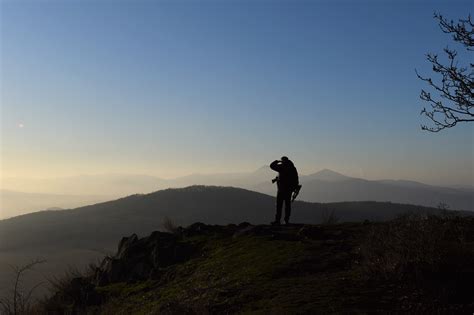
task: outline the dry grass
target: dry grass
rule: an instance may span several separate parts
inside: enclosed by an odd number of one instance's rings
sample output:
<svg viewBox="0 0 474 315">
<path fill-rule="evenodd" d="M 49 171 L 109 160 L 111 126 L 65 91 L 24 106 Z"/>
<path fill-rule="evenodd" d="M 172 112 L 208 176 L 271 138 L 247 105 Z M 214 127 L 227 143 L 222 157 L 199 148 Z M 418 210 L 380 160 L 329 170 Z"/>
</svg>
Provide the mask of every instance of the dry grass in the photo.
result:
<svg viewBox="0 0 474 315">
<path fill-rule="evenodd" d="M 22 266 L 11 266 L 15 281 L 12 285 L 11 296 L 0 297 L 0 314 L 5 315 L 12 315 L 33 314 L 33 292 L 44 283 L 41 282 L 29 288 L 24 288 L 23 283 L 23 279 L 26 273 L 31 272 L 36 266 L 45 262 L 45 260 L 39 259 L 35 259 Z"/>
<path fill-rule="evenodd" d="M 83 273 L 76 268 L 75 267 L 69 266 L 69 267 L 61 276 L 51 277 L 47 279 L 50 286 L 50 290 L 52 294 L 53 293 L 63 291 L 68 287 L 73 279 L 85 276 L 84 273 Z"/>
<path fill-rule="evenodd" d="M 321 212 L 320 218 L 321 224 L 325 225 L 329 225 L 336 224 L 340 221 L 340 217 L 336 214 L 336 210 L 334 209 L 328 208 L 324 208 Z"/>
<path fill-rule="evenodd" d="M 178 226 L 172 219 L 167 216 L 165 216 L 162 221 L 161 225 L 164 231 L 175 234 L 178 230 Z"/>
<path fill-rule="evenodd" d="M 452 214 L 440 216 L 413 214 L 405 214 L 391 221 L 373 228 L 368 234 L 361 247 L 361 252 L 363 259 L 363 266 L 366 273 L 369 277 L 397 280 L 404 280 L 408 279 L 421 280 L 428 274 L 444 271 L 445 268 L 460 268 L 463 263 L 474 260 L 474 254 L 465 241 L 465 233 L 466 221 Z"/>
</svg>

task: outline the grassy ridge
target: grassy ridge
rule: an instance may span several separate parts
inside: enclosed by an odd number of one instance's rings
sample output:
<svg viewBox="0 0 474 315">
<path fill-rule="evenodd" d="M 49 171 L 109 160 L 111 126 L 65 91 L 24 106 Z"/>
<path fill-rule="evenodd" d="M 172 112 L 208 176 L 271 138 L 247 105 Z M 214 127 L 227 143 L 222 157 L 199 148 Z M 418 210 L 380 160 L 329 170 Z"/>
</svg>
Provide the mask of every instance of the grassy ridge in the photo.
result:
<svg viewBox="0 0 474 315">
<path fill-rule="evenodd" d="M 234 226 L 201 226 L 202 230 L 181 229 L 178 243 L 185 243 L 198 250 L 187 261 L 160 268 L 159 274 L 147 279 L 124 281 L 94 287 L 92 291 L 100 297 L 100 302 L 95 305 L 80 305 L 71 300 L 67 302 L 53 299 L 48 303 L 61 304 L 67 308 L 102 314 L 165 314 L 276 313 L 334 313 L 401 312 L 405 311 L 437 313 L 467 311 L 474 307 L 474 298 L 467 296 L 457 300 L 450 295 L 427 289 L 425 284 L 444 286 L 430 268 L 430 279 L 420 277 L 411 282 L 410 269 L 392 271 L 407 273 L 402 282 L 397 274 L 393 277 L 379 276 L 374 271 L 368 272 L 366 267 L 374 262 L 368 260 L 376 258 L 364 254 L 375 244 L 368 239 L 374 232 L 386 230 L 387 224 L 397 224 L 401 229 L 409 220 L 408 229 L 417 229 L 416 219 L 407 218 L 389 223 L 347 223 L 332 225 L 293 225 L 288 227 L 254 226 L 248 225 Z M 456 227 L 462 227 L 464 249 L 473 257 L 473 235 L 474 227 L 472 219 L 461 219 Z M 464 277 L 470 275 L 470 269 L 462 269 L 458 262 L 455 270 L 451 270 L 453 277 L 462 271 Z M 390 255 L 399 255 L 404 248 L 383 249 Z M 464 284 L 455 285 L 452 290 L 465 290 Z M 403 257 L 404 266 L 411 262 L 411 257 Z M 441 258 L 439 266 L 446 264 Z M 417 272 L 423 272 L 423 264 Z"/>
<path fill-rule="evenodd" d="M 235 237 L 213 237 L 204 241 L 202 236 L 192 237 L 186 241 L 202 247 L 202 256 L 194 259 L 165 271 L 164 281 L 151 281 L 137 285 L 113 284 L 100 288 L 101 292 L 115 298 L 110 301 L 104 311 L 112 313 L 118 312 L 127 313 L 142 313 L 175 308 L 174 311 L 199 312 L 209 310 L 216 313 L 234 311 L 255 311 L 259 310 L 274 311 L 294 310 L 309 311 L 319 305 L 329 308 L 338 308 L 337 304 L 344 307 L 344 301 L 334 302 L 340 294 L 337 289 L 339 282 L 357 278 L 357 273 L 350 267 L 352 246 L 343 240 L 310 240 L 302 241 L 290 238 L 297 233 L 299 227 L 283 228 L 274 235 L 275 230 L 268 230 L 269 235 L 243 235 Z"/>
</svg>

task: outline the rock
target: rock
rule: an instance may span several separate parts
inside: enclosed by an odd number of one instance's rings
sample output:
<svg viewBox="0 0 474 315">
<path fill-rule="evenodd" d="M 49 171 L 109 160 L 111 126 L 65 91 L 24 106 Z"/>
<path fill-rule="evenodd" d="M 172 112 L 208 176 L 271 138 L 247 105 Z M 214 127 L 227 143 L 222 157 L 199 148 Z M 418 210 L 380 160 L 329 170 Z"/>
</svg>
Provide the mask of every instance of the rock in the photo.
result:
<svg viewBox="0 0 474 315">
<path fill-rule="evenodd" d="M 243 222 L 239 224 L 238 227 L 239 228 L 245 228 L 250 226 L 252 225 L 248 222 Z"/>
<path fill-rule="evenodd" d="M 267 225 L 252 225 L 242 224 L 242 228 L 241 228 L 234 232 L 233 237 L 246 236 L 269 236 L 273 237 L 275 233 L 275 228 Z"/>
<path fill-rule="evenodd" d="M 117 255 L 119 258 L 125 255 L 125 253 L 131 246 L 133 244 L 138 240 L 138 236 L 135 234 L 133 234 L 129 237 L 123 237 L 121 241 L 119 242 Z"/>
<path fill-rule="evenodd" d="M 203 232 L 207 230 L 208 230 L 208 225 L 205 224 L 200 222 L 198 222 L 189 226 L 186 230 L 188 232 Z"/>
<path fill-rule="evenodd" d="M 105 285 L 111 283 L 126 281 L 136 281 L 148 279 L 152 276 L 155 278 L 159 275 L 159 269 L 178 263 L 183 262 L 190 258 L 196 250 L 190 244 L 180 241 L 178 236 L 169 233 L 157 232 L 153 232 L 150 236 L 140 239 L 134 234 L 127 238 L 123 238 L 120 242 L 116 256 L 105 258 L 96 272 L 94 282 L 98 285 Z"/>
<path fill-rule="evenodd" d="M 238 230 L 233 234 L 233 238 L 239 237 L 244 235 L 248 235 L 252 234 L 253 231 L 255 227 L 253 226 L 246 226 Z"/>
<path fill-rule="evenodd" d="M 304 226 L 297 231 L 297 236 L 301 238 L 315 239 L 319 239 L 323 238 L 324 234 L 324 233 L 321 227 L 317 226 Z"/>
</svg>

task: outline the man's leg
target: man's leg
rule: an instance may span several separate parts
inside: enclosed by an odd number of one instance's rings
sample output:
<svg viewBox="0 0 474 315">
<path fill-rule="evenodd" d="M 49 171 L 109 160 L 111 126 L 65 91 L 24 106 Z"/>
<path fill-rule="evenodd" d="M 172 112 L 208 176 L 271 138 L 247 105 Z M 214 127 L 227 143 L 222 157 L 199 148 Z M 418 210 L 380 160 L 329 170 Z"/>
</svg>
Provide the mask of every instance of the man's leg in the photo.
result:
<svg viewBox="0 0 474 315">
<path fill-rule="evenodd" d="M 282 213 L 282 209 L 284 200 L 284 194 L 280 191 L 278 191 L 276 201 L 276 208 L 275 223 L 280 223 Z"/>
<path fill-rule="evenodd" d="M 284 217 L 285 223 L 289 223 L 289 221 L 291 213 L 291 199 L 292 193 L 291 191 L 289 192 L 285 192 L 284 198 L 285 206 L 285 219 Z"/>
</svg>

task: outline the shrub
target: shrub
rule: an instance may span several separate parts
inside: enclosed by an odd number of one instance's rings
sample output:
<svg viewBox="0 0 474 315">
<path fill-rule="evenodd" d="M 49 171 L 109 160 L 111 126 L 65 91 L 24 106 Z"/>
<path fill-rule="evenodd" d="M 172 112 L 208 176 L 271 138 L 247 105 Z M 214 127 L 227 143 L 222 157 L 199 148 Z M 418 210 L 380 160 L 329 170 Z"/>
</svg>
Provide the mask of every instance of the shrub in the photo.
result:
<svg viewBox="0 0 474 315">
<path fill-rule="evenodd" d="M 44 283 L 39 283 L 35 285 L 28 289 L 26 289 L 22 286 L 22 282 L 24 274 L 28 272 L 33 270 L 36 266 L 45 262 L 45 260 L 35 259 L 24 265 L 20 266 L 12 266 L 12 270 L 14 274 L 14 281 L 11 292 L 11 296 L 7 297 L 0 298 L 0 314 L 8 315 L 12 314 L 16 315 L 25 314 L 32 314 L 32 298 L 34 291 L 40 286 Z"/>
<path fill-rule="evenodd" d="M 320 215 L 321 223 L 321 224 L 326 225 L 330 225 L 338 223 L 340 221 L 340 217 L 338 216 L 337 215 L 335 209 L 325 208 L 321 211 L 321 217 Z"/>
<path fill-rule="evenodd" d="M 162 228 L 167 232 L 175 234 L 178 230 L 178 227 L 176 223 L 170 218 L 167 216 L 165 216 L 162 221 Z"/>
<path fill-rule="evenodd" d="M 415 214 L 405 214 L 389 222 L 380 224 L 372 228 L 361 245 L 362 265 L 366 275 L 373 278 L 377 278 L 397 280 L 408 280 L 423 281 L 437 273 L 453 273 L 467 271 L 474 260 L 474 254 L 466 240 L 466 228 L 471 224 L 470 219 L 449 215 L 442 216 Z"/>
<path fill-rule="evenodd" d="M 69 266 L 67 270 L 61 275 L 59 276 L 55 276 L 47 278 L 47 280 L 49 284 L 51 293 L 62 292 L 68 287 L 73 279 L 82 277 L 85 275 L 75 267 Z"/>
<path fill-rule="evenodd" d="M 46 297 L 38 302 L 35 306 L 33 314 L 81 314 L 83 309 L 88 306 L 97 304 L 100 298 L 94 289 L 93 279 L 98 268 L 95 263 L 90 263 L 83 271 L 71 266 L 61 275 L 56 277 L 48 278 L 50 292 L 50 296 Z"/>
</svg>

